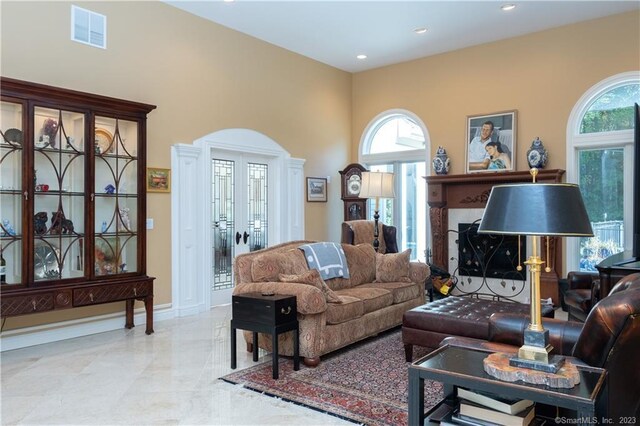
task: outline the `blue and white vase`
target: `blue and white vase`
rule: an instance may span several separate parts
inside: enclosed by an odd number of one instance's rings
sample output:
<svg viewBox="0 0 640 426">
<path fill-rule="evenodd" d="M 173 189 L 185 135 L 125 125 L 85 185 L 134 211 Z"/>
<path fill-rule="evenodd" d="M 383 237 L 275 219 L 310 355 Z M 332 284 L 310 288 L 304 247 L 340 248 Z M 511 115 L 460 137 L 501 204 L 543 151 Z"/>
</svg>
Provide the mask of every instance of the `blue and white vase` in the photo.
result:
<svg viewBox="0 0 640 426">
<path fill-rule="evenodd" d="M 544 147 L 541 140 L 537 137 L 535 138 L 527 152 L 527 158 L 528 164 L 530 168 L 536 168 L 541 169 L 545 167 L 548 159 L 548 151 Z"/>
<path fill-rule="evenodd" d="M 450 167 L 450 160 L 447 154 L 445 149 L 440 145 L 437 150 L 436 154 L 432 161 L 433 169 L 437 175 L 444 175 L 448 174 Z"/>
</svg>

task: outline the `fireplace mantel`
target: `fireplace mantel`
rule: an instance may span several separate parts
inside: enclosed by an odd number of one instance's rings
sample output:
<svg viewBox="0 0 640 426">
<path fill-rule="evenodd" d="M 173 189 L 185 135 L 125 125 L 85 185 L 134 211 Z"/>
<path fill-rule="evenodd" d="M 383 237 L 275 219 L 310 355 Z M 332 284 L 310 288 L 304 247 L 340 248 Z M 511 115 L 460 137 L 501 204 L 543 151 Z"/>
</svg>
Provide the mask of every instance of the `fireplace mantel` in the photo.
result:
<svg viewBox="0 0 640 426">
<path fill-rule="evenodd" d="M 492 187 L 497 184 L 524 183 L 533 181 L 529 171 L 516 171 L 514 172 L 486 172 L 457 175 L 445 175 L 429 176 L 425 178 L 427 183 L 427 203 L 428 201 L 432 236 L 432 263 L 448 270 L 448 209 L 472 209 L 485 207 Z M 559 238 L 551 238 L 550 243 L 550 255 L 553 260 L 552 271 L 548 273 L 542 272 L 542 297 L 552 297 L 555 305 L 558 301 L 557 284 L 558 276 L 557 271 L 561 271 L 562 253 Z M 537 182 L 544 183 L 560 183 L 565 172 L 562 168 L 549 170 L 540 170 L 537 176 Z M 556 282 L 549 290 L 544 292 L 545 282 Z M 546 251 L 544 240 L 542 249 Z"/>
</svg>

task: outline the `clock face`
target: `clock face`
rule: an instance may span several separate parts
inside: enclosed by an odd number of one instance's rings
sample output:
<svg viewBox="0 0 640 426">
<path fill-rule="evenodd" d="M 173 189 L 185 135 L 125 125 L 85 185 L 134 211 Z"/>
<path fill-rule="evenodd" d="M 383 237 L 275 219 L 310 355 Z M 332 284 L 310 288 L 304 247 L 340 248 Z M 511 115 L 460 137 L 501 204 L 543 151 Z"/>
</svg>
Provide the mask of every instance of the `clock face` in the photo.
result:
<svg viewBox="0 0 640 426">
<path fill-rule="evenodd" d="M 361 177 L 355 174 L 350 176 L 347 182 L 347 191 L 348 195 L 355 196 L 359 195 L 361 188 Z"/>
</svg>

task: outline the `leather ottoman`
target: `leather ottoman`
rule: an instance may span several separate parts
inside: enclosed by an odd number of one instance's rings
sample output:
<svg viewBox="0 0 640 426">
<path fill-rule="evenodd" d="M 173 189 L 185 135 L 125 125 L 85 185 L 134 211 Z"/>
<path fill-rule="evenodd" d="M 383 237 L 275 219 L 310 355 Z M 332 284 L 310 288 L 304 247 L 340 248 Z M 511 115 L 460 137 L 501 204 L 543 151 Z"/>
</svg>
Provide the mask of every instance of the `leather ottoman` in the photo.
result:
<svg viewBox="0 0 640 426">
<path fill-rule="evenodd" d="M 453 296 L 434 301 L 405 312 L 403 316 L 402 337 L 407 361 L 412 361 L 413 355 L 413 344 L 433 349 L 437 348 L 442 340 L 447 337 L 454 336 L 468 337 L 486 340 L 489 338 L 489 317 L 494 313 L 503 313 L 520 314 L 524 316 L 530 316 L 530 305 L 505 301 L 488 300 L 464 296 L 458 297 Z M 549 305 L 542 305 L 541 316 L 549 318 L 555 317 L 553 307 Z"/>
</svg>

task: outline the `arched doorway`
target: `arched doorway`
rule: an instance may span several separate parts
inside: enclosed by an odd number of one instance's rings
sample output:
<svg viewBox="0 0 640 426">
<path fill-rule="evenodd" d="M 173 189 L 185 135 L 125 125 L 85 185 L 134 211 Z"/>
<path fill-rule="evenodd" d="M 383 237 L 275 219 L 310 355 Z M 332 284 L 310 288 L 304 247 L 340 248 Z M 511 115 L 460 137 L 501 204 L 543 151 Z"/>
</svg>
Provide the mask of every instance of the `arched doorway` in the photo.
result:
<svg viewBox="0 0 640 426">
<path fill-rule="evenodd" d="M 303 160 L 294 158 L 275 141 L 261 133 L 248 129 L 227 129 L 214 132 L 196 140 L 191 145 L 179 144 L 172 146 L 173 189 L 172 194 L 172 305 L 177 317 L 204 311 L 215 305 L 230 303 L 233 284 L 232 259 L 236 254 L 291 240 L 304 238 L 304 198 Z"/>
</svg>

